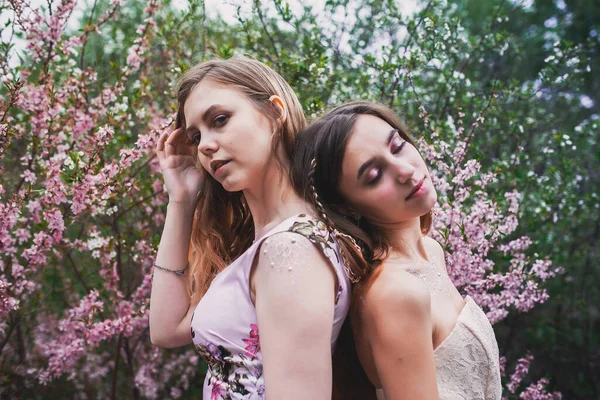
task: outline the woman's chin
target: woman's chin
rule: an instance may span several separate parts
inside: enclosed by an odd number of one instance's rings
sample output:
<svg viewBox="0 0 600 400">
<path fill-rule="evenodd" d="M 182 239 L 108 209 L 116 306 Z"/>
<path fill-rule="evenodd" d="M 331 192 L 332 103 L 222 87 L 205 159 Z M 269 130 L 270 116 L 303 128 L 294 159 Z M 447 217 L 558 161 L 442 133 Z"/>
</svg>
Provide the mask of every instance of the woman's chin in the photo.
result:
<svg viewBox="0 0 600 400">
<path fill-rule="evenodd" d="M 434 208 L 437 202 L 437 193 L 434 191 L 432 195 L 430 196 L 429 197 L 424 204 L 424 205 L 427 210 L 425 213 L 425 214 L 430 211 Z"/>
<path fill-rule="evenodd" d="M 220 182 L 222 186 L 227 192 L 231 192 L 232 193 L 241 191 L 245 189 L 244 185 L 240 182 L 236 180 L 229 179 L 229 177 L 228 177 L 223 180 L 223 182 Z"/>
</svg>

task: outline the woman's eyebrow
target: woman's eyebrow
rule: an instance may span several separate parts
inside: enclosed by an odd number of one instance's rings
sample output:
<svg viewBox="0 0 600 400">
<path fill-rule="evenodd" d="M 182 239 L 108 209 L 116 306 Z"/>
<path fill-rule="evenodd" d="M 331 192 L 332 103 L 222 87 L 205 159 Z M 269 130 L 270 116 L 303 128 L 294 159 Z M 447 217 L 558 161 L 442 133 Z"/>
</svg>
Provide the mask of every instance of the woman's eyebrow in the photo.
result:
<svg viewBox="0 0 600 400">
<path fill-rule="evenodd" d="M 205 123 L 209 123 L 211 119 L 212 116 L 221 109 L 223 108 L 223 106 L 219 104 L 214 104 L 209 107 L 204 113 L 202 117 L 202 119 Z"/>
<path fill-rule="evenodd" d="M 202 121 L 207 124 L 210 123 L 211 117 L 220 110 L 223 106 L 219 104 L 214 104 L 207 108 L 207 109 L 202 115 Z M 189 136 L 190 133 L 199 129 L 196 126 L 192 125 L 188 127 L 186 127 L 185 134 Z"/>
<path fill-rule="evenodd" d="M 361 166 L 358 170 L 357 176 L 357 180 L 360 180 L 361 177 L 364 173 L 374 162 L 374 158 L 371 158 L 361 165 Z M 386 146 L 389 146 L 394 135 L 398 132 L 397 129 L 392 129 L 388 135 L 387 139 L 386 140 Z"/>
<path fill-rule="evenodd" d="M 392 129 L 388 135 L 387 139 L 386 140 L 386 145 L 388 145 L 390 144 L 393 137 L 398 131 L 397 129 Z"/>
</svg>

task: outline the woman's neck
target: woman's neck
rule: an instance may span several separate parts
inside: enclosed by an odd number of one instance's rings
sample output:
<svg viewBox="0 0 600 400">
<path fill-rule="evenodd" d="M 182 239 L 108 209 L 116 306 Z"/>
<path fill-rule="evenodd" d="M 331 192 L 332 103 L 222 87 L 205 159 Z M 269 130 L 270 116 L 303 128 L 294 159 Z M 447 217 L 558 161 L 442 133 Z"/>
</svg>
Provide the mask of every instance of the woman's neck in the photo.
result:
<svg viewBox="0 0 600 400">
<path fill-rule="evenodd" d="M 420 261 L 429 259 L 420 225 L 420 219 L 416 218 L 408 221 L 378 227 L 383 230 L 391 245 L 390 259 L 400 259 L 408 261 Z"/>
<path fill-rule="evenodd" d="M 255 228 L 255 238 L 260 237 L 282 221 L 294 215 L 302 213 L 311 213 L 312 211 L 310 204 L 300 197 L 293 188 L 286 171 L 274 166 L 266 175 L 259 186 L 255 188 L 244 190 L 244 195 L 249 207 L 253 220 Z"/>
</svg>

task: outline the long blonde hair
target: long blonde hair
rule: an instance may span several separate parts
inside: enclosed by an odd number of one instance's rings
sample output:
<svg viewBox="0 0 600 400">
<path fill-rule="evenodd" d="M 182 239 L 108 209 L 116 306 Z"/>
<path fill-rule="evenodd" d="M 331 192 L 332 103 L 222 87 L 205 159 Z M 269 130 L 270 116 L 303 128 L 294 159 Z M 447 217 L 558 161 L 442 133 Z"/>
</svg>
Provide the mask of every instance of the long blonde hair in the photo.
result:
<svg viewBox="0 0 600 400">
<path fill-rule="evenodd" d="M 242 192 L 228 192 L 209 175 L 199 196 L 194 217 L 189 255 L 190 265 L 190 273 L 188 277 L 188 292 L 194 301 L 198 301 L 208 288 L 215 276 L 240 255 L 251 245 L 254 234 L 254 226 L 248 205 Z M 272 95 L 279 95 L 287 107 L 287 116 L 284 121 L 278 125 L 279 131 L 273 136 L 272 153 L 287 177 L 287 170 L 291 157 L 296 135 L 305 127 L 306 122 L 301 105 L 292 88 L 277 72 L 260 62 L 246 57 L 236 57 L 226 60 L 210 60 L 193 66 L 181 77 L 178 87 L 178 110 L 176 120 L 176 128 L 185 127 L 184 105 L 192 90 L 202 81 L 206 79 L 235 88 L 248 98 L 260 113 L 277 122 L 281 111 L 269 100 Z M 277 151 L 281 145 L 285 159 L 281 159 Z"/>
</svg>

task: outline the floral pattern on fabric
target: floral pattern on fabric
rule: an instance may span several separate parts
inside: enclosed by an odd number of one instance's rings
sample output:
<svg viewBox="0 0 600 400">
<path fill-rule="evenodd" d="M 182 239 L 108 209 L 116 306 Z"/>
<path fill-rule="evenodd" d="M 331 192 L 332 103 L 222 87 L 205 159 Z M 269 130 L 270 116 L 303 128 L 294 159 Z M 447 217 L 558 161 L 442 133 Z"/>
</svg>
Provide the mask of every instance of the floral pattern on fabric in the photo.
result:
<svg viewBox="0 0 600 400">
<path fill-rule="evenodd" d="M 307 221 L 296 221 L 289 229 L 289 231 L 301 234 L 306 237 L 312 242 L 320 247 L 324 254 L 333 262 L 339 263 L 341 262 L 340 258 L 335 250 L 336 246 L 336 243 L 334 238 L 327 226 L 323 221 L 310 219 Z M 343 287 L 340 282 L 335 301 L 336 305 L 343 293 Z"/>
<path fill-rule="evenodd" d="M 465 305 L 458 318 L 456 325 L 447 338 L 434 351 L 434 357 L 436 365 L 436 378 L 438 386 L 440 400 L 466 399 L 501 400 L 502 388 L 500 375 L 499 352 L 494 331 L 486 315 L 471 298 L 467 297 Z"/>
<path fill-rule="evenodd" d="M 247 344 L 246 348 L 246 356 L 251 357 L 255 357 L 260 351 L 260 338 L 258 334 L 258 326 L 255 324 L 251 324 L 252 329 L 250 333 L 248 338 L 242 338 L 243 342 Z"/>
<path fill-rule="evenodd" d="M 264 383 L 262 362 L 260 355 L 260 339 L 257 325 L 252 324 L 248 337 L 241 339 L 247 344 L 246 352 L 235 355 L 222 346 L 218 346 L 210 342 L 202 344 L 195 344 L 195 347 L 207 363 L 208 384 L 212 390 L 210 400 L 263 400 L 265 388 Z"/>
<path fill-rule="evenodd" d="M 304 221 L 296 221 L 289 229 L 290 232 L 298 233 L 308 238 L 312 242 L 321 248 L 326 256 L 332 260 L 340 261 L 338 255 L 334 249 L 336 245 L 334 239 L 327 226 L 322 220 L 310 220 Z"/>
<path fill-rule="evenodd" d="M 350 306 L 350 282 L 344 271 L 336 239 L 324 223 L 306 215 L 296 215 L 285 220 L 254 243 L 215 278 L 194 311 L 191 321 L 191 336 L 195 347 L 209 365 L 204 382 L 203 398 L 213 400 L 264 400 L 265 394 L 261 343 L 255 307 L 251 300 L 249 289 L 251 269 L 257 254 L 264 254 L 272 265 L 278 265 L 277 272 L 287 274 L 297 268 L 312 268 L 306 262 L 304 254 L 314 246 L 324 253 L 335 271 L 339 285 L 335 306 L 331 337 L 331 349 L 334 350 L 337 338 Z M 303 235 L 307 240 L 297 237 Z"/>
</svg>

